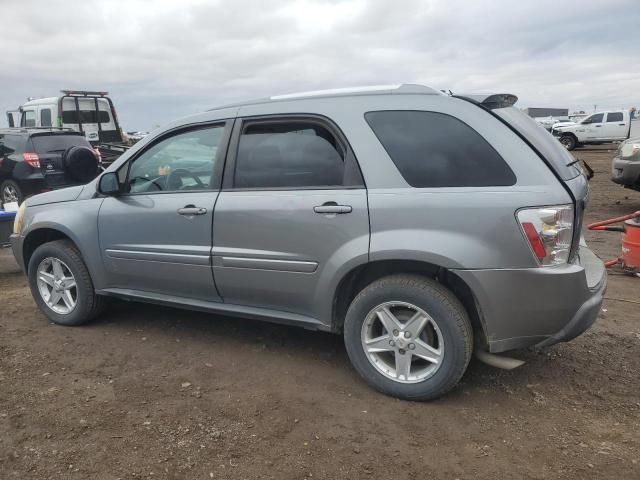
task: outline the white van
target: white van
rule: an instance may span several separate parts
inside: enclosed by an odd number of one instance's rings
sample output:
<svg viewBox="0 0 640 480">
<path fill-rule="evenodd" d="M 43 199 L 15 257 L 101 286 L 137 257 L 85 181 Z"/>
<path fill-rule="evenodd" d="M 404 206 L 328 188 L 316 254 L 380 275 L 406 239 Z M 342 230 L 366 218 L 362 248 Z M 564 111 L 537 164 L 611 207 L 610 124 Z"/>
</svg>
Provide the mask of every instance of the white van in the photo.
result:
<svg viewBox="0 0 640 480">
<path fill-rule="evenodd" d="M 20 127 L 52 127 L 69 128 L 84 133 L 87 140 L 93 144 L 104 143 L 118 143 L 123 141 L 115 109 L 112 101 L 108 96 L 108 92 L 69 90 L 61 90 L 62 95 L 28 101 L 20 107 Z"/>
</svg>

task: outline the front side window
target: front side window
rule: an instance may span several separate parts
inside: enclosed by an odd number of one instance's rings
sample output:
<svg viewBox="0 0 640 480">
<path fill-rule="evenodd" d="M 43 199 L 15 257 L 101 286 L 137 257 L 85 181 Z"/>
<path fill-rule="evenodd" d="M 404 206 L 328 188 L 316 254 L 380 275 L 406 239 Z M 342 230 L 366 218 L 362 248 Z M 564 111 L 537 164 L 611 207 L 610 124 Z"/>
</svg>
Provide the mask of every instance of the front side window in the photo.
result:
<svg viewBox="0 0 640 480">
<path fill-rule="evenodd" d="M 585 124 L 602 123 L 603 121 L 604 114 L 602 113 L 598 113 L 600 114 L 595 114 L 588 117 L 581 123 Z"/>
<path fill-rule="evenodd" d="M 378 111 L 366 113 L 365 118 L 398 170 L 410 186 L 420 188 L 506 186 L 514 185 L 517 179 L 509 166 L 487 141 L 468 125 L 450 115 L 426 111 Z"/>
<path fill-rule="evenodd" d="M 613 112 L 607 114 L 607 123 L 612 122 L 622 122 L 623 120 L 623 113 L 621 112 Z"/>
<path fill-rule="evenodd" d="M 224 133 L 224 124 L 180 133 L 160 141 L 147 149 L 138 157 L 134 159 L 129 169 L 125 187 L 125 191 L 133 193 L 169 191 L 204 190 L 218 188 L 214 176 L 214 168 L 220 154 L 219 149 Z"/>
<path fill-rule="evenodd" d="M 47 108 L 40 110 L 41 122 L 41 126 L 45 127 L 49 127 L 52 126 L 52 120 L 51 109 Z"/>
<path fill-rule="evenodd" d="M 250 123 L 244 127 L 239 141 L 234 176 L 234 188 L 321 188 L 340 187 L 345 185 L 345 151 L 334 135 L 325 127 L 315 122 L 295 121 L 267 121 L 258 123 Z"/>
<path fill-rule="evenodd" d="M 21 121 L 23 127 L 35 127 L 36 125 L 36 116 L 35 111 L 31 110 L 28 110 L 23 112 L 22 123 Z"/>
</svg>

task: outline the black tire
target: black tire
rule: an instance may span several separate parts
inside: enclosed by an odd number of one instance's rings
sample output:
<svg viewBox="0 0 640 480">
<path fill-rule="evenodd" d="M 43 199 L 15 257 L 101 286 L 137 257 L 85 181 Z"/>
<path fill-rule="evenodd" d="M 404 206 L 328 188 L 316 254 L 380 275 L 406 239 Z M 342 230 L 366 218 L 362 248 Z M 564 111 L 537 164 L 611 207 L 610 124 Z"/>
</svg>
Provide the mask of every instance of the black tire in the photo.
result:
<svg viewBox="0 0 640 480">
<path fill-rule="evenodd" d="M 354 367 L 371 387 L 386 394 L 406 400 L 421 401 L 437 399 L 449 391 L 459 382 L 465 372 L 471 357 L 473 348 L 473 333 L 470 321 L 466 310 L 454 294 L 435 280 L 407 273 L 385 277 L 370 284 L 355 297 L 347 311 L 344 327 L 344 338 L 347 352 Z M 364 323 L 369 313 L 377 306 L 390 301 L 406 302 L 415 305 L 431 316 L 439 328 L 445 347 L 444 353 L 439 367 L 432 376 L 416 383 L 403 383 L 385 376 L 374 367 L 367 357 L 361 338 Z"/>
<path fill-rule="evenodd" d="M 38 247 L 31 256 L 28 267 L 28 279 L 33 297 L 41 311 L 54 323 L 66 326 L 77 326 L 87 323 L 101 313 L 105 304 L 105 298 L 96 294 L 89 272 L 76 246 L 68 240 L 59 240 L 47 243 Z M 37 285 L 38 267 L 45 258 L 53 258 L 61 260 L 74 276 L 76 284 L 76 305 L 70 313 L 60 314 L 54 311 L 44 300 Z"/>
<path fill-rule="evenodd" d="M 576 138 L 572 135 L 562 135 L 560 139 L 560 143 L 568 150 L 570 151 L 575 149 L 577 145 L 577 143 Z"/>
<path fill-rule="evenodd" d="M 24 199 L 24 195 L 21 188 L 15 181 L 9 179 L 4 181 L 0 185 L 0 201 L 4 204 L 13 201 L 17 201 L 20 205 Z M 15 193 L 16 200 L 12 200 L 9 196 L 10 191 L 16 192 Z"/>
</svg>

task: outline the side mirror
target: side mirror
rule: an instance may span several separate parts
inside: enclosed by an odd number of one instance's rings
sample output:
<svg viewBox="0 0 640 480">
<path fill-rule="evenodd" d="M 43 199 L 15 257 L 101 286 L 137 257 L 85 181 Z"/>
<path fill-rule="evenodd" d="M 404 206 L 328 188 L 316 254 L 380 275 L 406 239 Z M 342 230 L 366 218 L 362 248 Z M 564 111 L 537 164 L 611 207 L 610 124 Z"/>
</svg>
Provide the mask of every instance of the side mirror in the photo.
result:
<svg viewBox="0 0 640 480">
<path fill-rule="evenodd" d="M 98 185 L 98 192 L 104 195 L 112 196 L 116 195 L 120 193 L 120 187 L 117 172 L 109 172 L 101 175 Z"/>
</svg>

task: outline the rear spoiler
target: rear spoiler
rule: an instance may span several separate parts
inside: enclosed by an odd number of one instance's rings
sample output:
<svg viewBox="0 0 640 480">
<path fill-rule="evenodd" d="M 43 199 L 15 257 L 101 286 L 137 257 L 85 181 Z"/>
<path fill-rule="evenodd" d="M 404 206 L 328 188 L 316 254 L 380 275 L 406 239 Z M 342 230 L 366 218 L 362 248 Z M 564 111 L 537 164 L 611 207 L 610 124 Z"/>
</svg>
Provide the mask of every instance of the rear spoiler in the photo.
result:
<svg viewBox="0 0 640 480">
<path fill-rule="evenodd" d="M 463 99 L 482 106 L 490 110 L 509 107 L 513 106 L 519 98 L 513 94 L 503 93 L 501 94 L 467 94 L 453 95 L 453 97 Z"/>
</svg>

